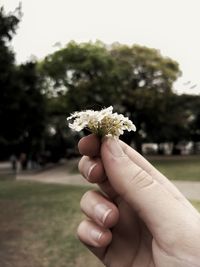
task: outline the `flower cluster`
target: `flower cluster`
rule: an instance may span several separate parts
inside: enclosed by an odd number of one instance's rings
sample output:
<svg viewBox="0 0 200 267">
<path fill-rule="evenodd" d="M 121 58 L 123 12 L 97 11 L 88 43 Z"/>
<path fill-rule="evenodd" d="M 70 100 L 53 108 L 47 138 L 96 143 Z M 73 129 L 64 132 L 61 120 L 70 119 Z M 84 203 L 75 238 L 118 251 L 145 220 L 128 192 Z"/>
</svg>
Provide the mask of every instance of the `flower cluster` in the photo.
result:
<svg viewBox="0 0 200 267">
<path fill-rule="evenodd" d="M 126 117 L 125 117 L 121 114 L 113 113 L 113 108 L 111 105 L 110 107 L 103 109 L 99 111 L 89 110 L 78 112 L 73 113 L 70 117 L 67 118 L 68 121 L 74 121 L 71 123 L 69 123 L 69 127 L 74 130 L 76 131 L 80 131 L 84 129 L 84 128 L 97 135 L 101 137 L 103 136 L 110 135 L 116 137 L 118 137 L 124 133 L 124 130 L 132 131 L 136 131 L 136 128 L 134 124 Z"/>
</svg>

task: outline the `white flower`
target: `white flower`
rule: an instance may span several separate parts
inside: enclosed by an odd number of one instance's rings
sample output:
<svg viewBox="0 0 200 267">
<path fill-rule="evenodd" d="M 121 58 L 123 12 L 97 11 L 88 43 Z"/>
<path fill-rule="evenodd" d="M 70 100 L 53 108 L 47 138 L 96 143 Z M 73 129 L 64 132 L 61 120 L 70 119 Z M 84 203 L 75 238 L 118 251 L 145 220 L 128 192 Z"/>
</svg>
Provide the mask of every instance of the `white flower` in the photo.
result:
<svg viewBox="0 0 200 267">
<path fill-rule="evenodd" d="M 124 130 L 131 131 L 136 131 L 136 128 L 132 121 L 125 117 L 121 114 L 113 113 L 113 108 L 111 105 L 110 107 L 103 109 L 100 111 L 89 110 L 78 112 L 76 112 L 72 114 L 66 119 L 69 121 L 74 121 L 71 123 L 69 123 L 69 127 L 74 130 L 76 131 L 80 131 L 84 129 L 85 128 L 91 132 L 100 136 L 111 135 L 117 137 L 118 137 L 124 133 Z"/>
</svg>

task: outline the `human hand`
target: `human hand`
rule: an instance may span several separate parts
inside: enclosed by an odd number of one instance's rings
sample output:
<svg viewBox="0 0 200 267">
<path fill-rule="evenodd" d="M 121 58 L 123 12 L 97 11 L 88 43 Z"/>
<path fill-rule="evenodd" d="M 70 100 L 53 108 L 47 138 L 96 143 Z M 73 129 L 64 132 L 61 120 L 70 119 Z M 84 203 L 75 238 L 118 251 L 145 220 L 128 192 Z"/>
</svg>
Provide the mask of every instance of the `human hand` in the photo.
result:
<svg viewBox="0 0 200 267">
<path fill-rule="evenodd" d="M 118 141 L 112 138 L 105 138 L 101 144 L 99 139 L 94 135 L 90 135 L 81 139 L 79 143 L 79 151 L 83 156 L 79 164 L 79 169 L 83 176 L 91 183 L 97 183 L 103 192 L 89 191 L 85 193 L 81 200 L 81 209 L 87 215 L 88 219 L 83 220 L 79 226 L 77 231 L 79 239 L 108 267 L 200 267 L 200 215 L 196 210 L 187 200 L 175 187 L 171 182 L 138 153 L 133 149 L 121 141 Z"/>
</svg>

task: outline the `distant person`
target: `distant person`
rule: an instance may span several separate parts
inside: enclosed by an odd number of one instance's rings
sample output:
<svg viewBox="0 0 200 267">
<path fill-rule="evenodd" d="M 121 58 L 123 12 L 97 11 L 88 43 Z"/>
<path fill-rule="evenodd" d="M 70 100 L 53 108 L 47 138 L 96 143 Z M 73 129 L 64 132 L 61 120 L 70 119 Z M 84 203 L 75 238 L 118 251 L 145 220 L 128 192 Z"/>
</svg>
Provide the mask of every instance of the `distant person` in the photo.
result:
<svg viewBox="0 0 200 267">
<path fill-rule="evenodd" d="M 103 193 L 92 190 L 84 194 L 81 201 L 81 209 L 86 214 L 87 218 L 81 222 L 77 230 L 79 238 L 107 267 L 200 267 L 200 214 L 172 183 L 137 152 L 123 142 L 112 138 L 104 138 L 102 142 L 94 135 L 90 135 L 81 139 L 79 143 L 79 151 L 83 156 L 79 164 L 79 170 L 88 181 L 92 183 L 98 183 Z"/>
<path fill-rule="evenodd" d="M 27 165 L 28 161 L 27 163 L 27 157 L 26 152 L 25 154 L 24 152 L 20 154 L 20 158 L 19 159 L 21 167 L 22 170 L 26 170 L 27 169 Z"/>
</svg>

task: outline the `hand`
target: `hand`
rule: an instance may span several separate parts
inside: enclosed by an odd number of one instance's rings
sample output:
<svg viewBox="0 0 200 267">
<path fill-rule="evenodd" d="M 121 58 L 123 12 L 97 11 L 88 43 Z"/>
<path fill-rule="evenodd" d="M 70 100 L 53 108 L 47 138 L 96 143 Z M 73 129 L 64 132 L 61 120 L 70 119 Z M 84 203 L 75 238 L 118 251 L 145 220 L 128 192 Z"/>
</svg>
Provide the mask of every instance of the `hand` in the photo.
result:
<svg viewBox="0 0 200 267">
<path fill-rule="evenodd" d="M 200 215 L 196 210 L 165 176 L 164 176 L 137 152 L 126 144 L 113 138 L 105 138 L 101 144 L 98 138 L 94 134 L 83 138 L 79 142 L 79 151 L 83 156 L 79 164 L 79 169 L 82 174 L 89 182 L 98 184 L 103 192 L 91 191 L 85 193 L 81 200 L 81 208 L 88 218 L 83 220 L 79 226 L 77 232 L 80 240 L 108 267 L 200 267 Z"/>
</svg>

